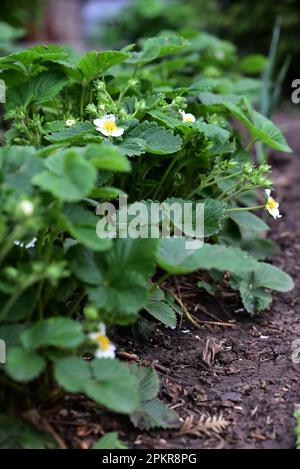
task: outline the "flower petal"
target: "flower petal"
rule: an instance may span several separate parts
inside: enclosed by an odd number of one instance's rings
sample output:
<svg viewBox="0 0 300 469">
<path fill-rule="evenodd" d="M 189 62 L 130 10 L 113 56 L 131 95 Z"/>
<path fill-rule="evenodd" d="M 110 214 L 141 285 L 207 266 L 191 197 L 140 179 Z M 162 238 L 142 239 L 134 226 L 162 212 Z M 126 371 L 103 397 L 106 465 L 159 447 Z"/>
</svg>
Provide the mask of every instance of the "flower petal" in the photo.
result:
<svg viewBox="0 0 300 469">
<path fill-rule="evenodd" d="M 268 198 L 269 198 L 271 193 L 271 189 L 265 189 L 265 192 Z"/>
<path fill-rule="evenodd" d="M 94 333 L 89 333 L 88 336 L 90 340 L 95 341 L 97 338 L 99 334 L 98 332 L 92 332 Z"/>
<path fill-rule="evenodd" d="M 116 348 L 115 346 L 111 344 L 109 348 L 107 350 L 97 349 L 95 353 L 95 357 L 98 358 L 115 358 L 115 352 Z"/>
<path fill-rule="evenodd" d="M 104 120 L 108 120 L 114 122 L 116 121 L 116 119 L 115 115 L 111 114 L 108 114 L 103 117 Z"/>
<path fill-rule="evenodd" d="M 100 335 L 104 335 L 105 337 L 106 333 L 106 325 L 102 322 L 100 322 L 98 326 L 98 328 Z"/>
<path fill-rule="evenodd" d="M 98 127 L 100 128 L 97 127 L 96 130 L 100 132 L 104 135 L 106 136 L 110 136 L 111 134 L 111 132 L 107 131 L 105 128 L 101 127 L 102 128 Z"/>
<path fill-rule="evenodd" d="M 96 127 L 101 127 L 103 125 L 104 119 L 102 118 L 98 118 L 93 121 L 93 122 Z"/>
<path fill-rule="evenodd" d="M 111 135 L 114 137 L 118 137 L 122 135 L 123 135 L 124 131 L 124 129 L 122 128 L 117 128 L 111 132 Z"/>
</svg>

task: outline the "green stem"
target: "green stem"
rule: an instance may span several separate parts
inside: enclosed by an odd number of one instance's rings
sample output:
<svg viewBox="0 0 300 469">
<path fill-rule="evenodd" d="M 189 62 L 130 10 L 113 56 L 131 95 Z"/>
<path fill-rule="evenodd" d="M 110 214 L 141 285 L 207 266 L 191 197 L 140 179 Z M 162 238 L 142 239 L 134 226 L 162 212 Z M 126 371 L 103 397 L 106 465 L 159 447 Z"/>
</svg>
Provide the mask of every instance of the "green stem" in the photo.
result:
<svg viewBox="0 0 300 469">
<path fill-rule="evenodd" d="M 234 184 L 230 187 L 222 192 L 222 193 L 218 198 L 218 200 L 227 200 L 228 197 L 232 197 L 230 196 L 235 193 L 234 192 L 232 193 L 232 191 L 236 189 L 239 185 L 240 187 L 241 182 L 239 181 L 238 183 Z M 222 198 L 227 195 L 228 196 L 224 199 Z"/>
<path fill-rule="evenodd" d="M 224 202 L 228 202 L 226 201 L 229 200 L 237 195 L 238 195 L 244 192 L 246 192 L 250 189 L 242 189 L 240 190 L 239 190 L 228 195 L 228 196 L 223 199 L 220 199 Z"/>
<path fill-rule="evenodd" d="M 164 282 L 170 275 L 170 273 L 166 272 L 155 282 L 156 287 L 157 286 L 159 286 L 164 283 Z"/>
<path fill-rule="evenodd" d="M 163 175 L 163 176 L 160 182 L 157 187 L 155 192 L 153 196 L 153 200 L 157 199 L 158 196 L 160 191 L 164 184 L 170 173 L 174 167 L 179 157 L 179 153 L 176 157 L 174 157 Z"/>
<path fill-rule="evenodd" d="M 42 293 L 44 288 L 45 282 L 45 277 L 42 277 L 40 281 L 37 288 L 36 299 L 37 305 L 38 303 L 39 317 L 41 319 L 43 319 L 44 306 L 43 297 Z M 48 267 L 51 257 L 53 249 L 53 245 L 56 234 L 53 233 L 48 235 L 48 240 L 44 255 L 44 262 L 46 267 Z"/>
<path fill-rule="evenodd" d="M 74 314 L 82 301 L 86 295 L 87 294 L 83 291 L 73 303 L 69 311 L 70 318 Z"/>
<path fill-rule="evenodd" d="M 263 186 L 256 185 L 258 186 L 254 186 L 246 187 L 245 189 L 245 187 L 233 193 L 229 194 L 226 198 L 222 199 L 223 202 L 225 202 L 230 199 L 234 197 L 239 194 L 262 187 Z"/>
<path fill-rule="evenodd" d="M 255 141 L 252 137 L 246 147 L 246 151 L 250 152 L 249 151 L 251 150 L 251 148 Z"/>
<path fill-rule="evenodd" d="M 225 209 L 225 212 L 235 212 L 246 211 L 260 209 L 265 207 L 265 205 L 256 205 L 258 206 L 246 207 L 242 207 L 227 209 Z"/>
<path fill-rule="evenodd" d="M 86 88 L 86 83 L 84 82 L 82 82 L 82 86 L 80 102 L 80 115 L 81 119 L 83 119 L 84 111 L 85 92 Z"/>
<path fill-rule="evenodd" d="M 221 178 L 212 180 L 213 181 L 206 183 L 208 184 L 201 184 L 193 191 L 186 197 L 189 198 L 190 198 L 198 192 L 202 191 L 202 190 L 212 186 L 218 183 L 218 182 L 226 180 L 237 176 L 242 173 L 242 171 L 238 171 L 238 172 L 231 174 Z M 210 181 L 211 177 L 207 180 Z"/>
<path fill-rule="evenodd" d="M 24 231 L 21 226 L 17 225 L 13 230 L 6 240 L 5 244 L 3 248 L 0 253 L 0 264 L 14 246 L 14 241 L 22 237 Z"/>
<path fill-rule="evenodd" d="M 25 290 L 38 280 L 38 278 L 35 273 L 33 275 L 29 277 L 27 281 L 23 286 L 16 290 L 14 294 L 10 296 L 10 297 L 7 301 L 2 309 L 0 316 L 0 320 L 4 320 L 6 316 L 9 311 Z"/>
</svg>

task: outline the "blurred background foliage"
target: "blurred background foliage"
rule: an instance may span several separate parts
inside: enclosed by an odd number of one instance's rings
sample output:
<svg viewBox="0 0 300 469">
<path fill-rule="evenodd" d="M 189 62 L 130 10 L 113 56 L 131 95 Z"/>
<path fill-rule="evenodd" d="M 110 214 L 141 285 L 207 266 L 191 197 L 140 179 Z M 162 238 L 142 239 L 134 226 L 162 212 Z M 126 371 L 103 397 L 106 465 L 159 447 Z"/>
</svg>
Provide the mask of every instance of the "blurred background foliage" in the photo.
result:
<svg viewBox="0 0 300 469">
<path fill-rule="evenodd" d="M 242 54 L 257 53 L 268 54 L 274 26 L 277 18 L 281 17 L 281 32 L 279 46 L 276 56 L 276 64 L 275 71 L 279 72 L 287 56 L 291 54 L 291 61 L 285 83 L 288 88 L 292 79 L 300 77 L 300 63 L 298 59 L 300 50 L 300 15 L 299 0 L 283 0 L 279 2 L 272 0 L 191 0 L 187 1 L 181 0 L 1 0 L 0 25 L 0 54 L 9 52 L 13 41 L 18 40 L 23 35 L 28 42 L 41 42 L 45 41 L 71 43 L 78 48 L 116 49 L 137 41 L 141 38 L 154 36 L 164 31 L 178 31 L 187 30 L 206 31 L 233 42 Z"/>
<path fill-rule="evenodd" d="M 286 82 L 290 83 L 293 78 L 300 76 L 300 63 L 298 59 L 300 51 L 300 15 L 299 0 L 286 0 L 279 2 L 272 0 L 255 1 L 243 0 L 193 0 L 186 2 L 179 0 L 131 0 L 117 15 L 104 22 L 98 31 L 94 30 L 91 35 L 92 42 L 100 41 L 105 47 L 120 46 L 136 41 L 141 37 L 147 37 L 155 35 L 165 30 L 179 30 L 189 28 L 209 31 L 236 44 L 242 53 L 257 53 L 268 54 L 274 26 L 277 18 L 281 18 L 281 33 L 277 58 L 277 71 L 282 66 L 287 55 L 291 55 L 291 62 Z"/>
</svg>

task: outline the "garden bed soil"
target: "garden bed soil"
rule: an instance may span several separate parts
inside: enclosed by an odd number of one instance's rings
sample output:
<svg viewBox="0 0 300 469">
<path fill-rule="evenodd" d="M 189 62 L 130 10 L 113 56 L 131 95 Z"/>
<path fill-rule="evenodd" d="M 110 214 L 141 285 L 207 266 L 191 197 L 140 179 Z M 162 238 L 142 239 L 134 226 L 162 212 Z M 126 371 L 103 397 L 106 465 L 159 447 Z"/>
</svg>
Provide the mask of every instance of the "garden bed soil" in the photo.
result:
<svg viewBox="0 0 300 469">
<path fill-rule="evenodd" d="M 294 151 L 292 156 L 282 155 L 273 157 L 274 170 L 273 177 L 276 189 L 276 197 L 281 203 L 283 218 L 279 221 L 271 220 L 271 238 L 279 244 L 279 252 L 272 259 L 273 264 L 282 268 L 294 278 L 296 286 L 294 290 L 285 294 L 275 294 L 270 310 L 253 318 L 245 313 L 237 296 L 226 290 L 220 293 L 217 300 L 195 287 L 201 273 L 186 277 L 178 277 L 175 284 L 167 285 L 175 289 L 190 312 L 203 322 L 198 330 L 184 319 L 176 330 L 158 327 L 156 333 L 145 340 L 124 339 L 119 345 L 125 358 L 155 367 L 161 378 L 160 398 L 177 412 L 185 426 L 185 430 L 194 428 L 199 419 L 203 419 L 200 429 L 201 436 L 195 436 L 178 430 L 159 430 L 143 432 L 133 427 L 126 416 L 119 416 L 108 412 L 81 396 L 69 396 L 55 408 L 51 406 L 41 411 L 51 430 L 60 444 L 72 448 L 88 448 L 103 434 L 110 431 L 117 431 L 121 440 L 132 448 L 293 448 L 295 444 L 293 411 L 300 403 L 300 364 L 293 364 L 291 357 L 293 340 L 300 338 L 300 301 L 298 295 L 300 280 L 300 221 L 298 205 L 300 198 L 300 118 L 279 115 L 277 119 Z M 217 433 L 223 422 L 227 429 Z"/>
</svg>

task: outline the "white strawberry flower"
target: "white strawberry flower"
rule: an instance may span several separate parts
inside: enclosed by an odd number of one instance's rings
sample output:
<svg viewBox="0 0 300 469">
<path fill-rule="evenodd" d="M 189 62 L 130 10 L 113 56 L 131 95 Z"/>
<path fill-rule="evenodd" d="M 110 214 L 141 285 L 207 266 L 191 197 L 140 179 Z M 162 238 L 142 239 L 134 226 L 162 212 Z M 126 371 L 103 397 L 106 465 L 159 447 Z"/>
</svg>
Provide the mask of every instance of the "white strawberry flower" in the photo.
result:
<svg viewBox="0 0 300 469">
<path fill-rule="evenodd" d="M 106 327 L 104 323 L 100 323 L 98 327 L 98 332 L 91 333 L 87 336 L 89 337 L 91 341 L 95 342 L 97 344 L 97 348 L 95 352 L 95 357 L 98 358 L 115 358 L 115 352 L 116 348 L 114 344 L 112 344 L 106 334 Z"/>
<path fill-rule="evenodd" d="M 279 204 L 275 199 L 271 197 L 271 191 L 270 189 L 266 189 L 265 192 L 267 196 L 267 201 L 266 206 L 265 206 L 267 210 L 274 219 L 278 219 L 282 217 L 282 215 L 280 215 L 279 208 Z"/>
<path fill-rule="evenodd" d="M 67 127 L 71 127 L 76 123 L 75 119 L 72 119 L 70 118 L 66 120 L 65 123 Z"/>
<path fill-rule="evenodd" d="M 104 117 L 95 119 L 93 122 L 96 127 L 96 130 L 100 132 L 104 135 L 106 136 L 119 137 L 124 134 L 124 130 L 123 128 L 119 128 L 116 123 L 116 119 L 115 115 L 111 114 L 106 114 L 108 115 L 104 115 Z"/>
<path fill-rule="evenodd" d="M 182 119 L 184 123 L 189 122 L 187 123 L 194 122 L 196 121 L 196 117 L 192 114 L 190 113 L 185 113 L 185 111 L 183 110 L 179 110 L 179 112 L 182 116 Z"/>
</svg>

